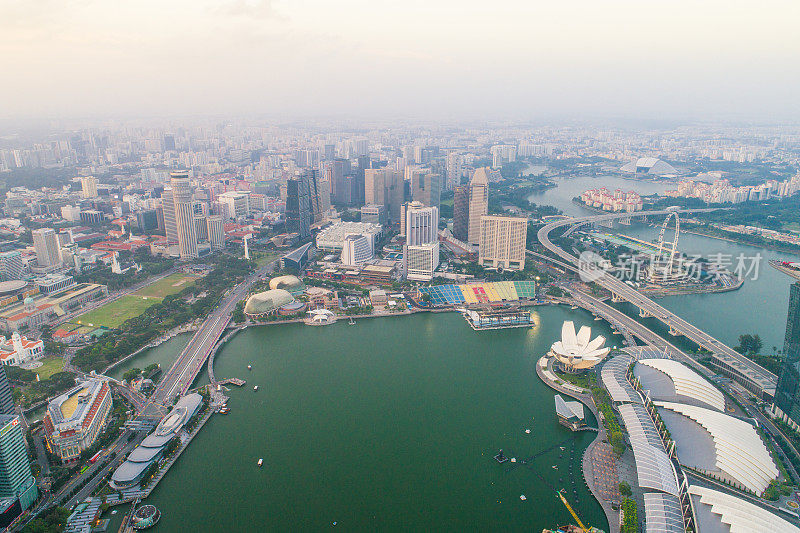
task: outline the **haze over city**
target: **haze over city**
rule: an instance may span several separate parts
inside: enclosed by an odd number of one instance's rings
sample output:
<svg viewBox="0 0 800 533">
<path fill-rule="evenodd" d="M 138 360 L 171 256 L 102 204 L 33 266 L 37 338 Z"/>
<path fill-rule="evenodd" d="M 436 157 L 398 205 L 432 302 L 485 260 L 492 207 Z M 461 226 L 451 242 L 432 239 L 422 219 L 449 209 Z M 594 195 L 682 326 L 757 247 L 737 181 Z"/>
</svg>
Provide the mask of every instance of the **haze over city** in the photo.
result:
<svg viewBox="0 0 800 533">
<path fill-rule="evenodd" d="M 363 0 L 327 1 L 230 0 L 113 2 L 82 0 L 6 0 L 0 4 L 0 50 L 3 54 L 5 75 L 0 90 L 0 118 L 125 117 L 201 115 L 267 115 L 285 117 L 374 117 L 398 119 L 449 119 L 636 118 L 682 120 L 735 120 L 783 122 L 800 118 L 800 108 L 796 96 L 800 80 L 796 23 L 800 16 L 800 4 L 792 1 L 705 1 L 642 2 L 638 1 L 432 1 L 379 2 Z"/>
</svg>

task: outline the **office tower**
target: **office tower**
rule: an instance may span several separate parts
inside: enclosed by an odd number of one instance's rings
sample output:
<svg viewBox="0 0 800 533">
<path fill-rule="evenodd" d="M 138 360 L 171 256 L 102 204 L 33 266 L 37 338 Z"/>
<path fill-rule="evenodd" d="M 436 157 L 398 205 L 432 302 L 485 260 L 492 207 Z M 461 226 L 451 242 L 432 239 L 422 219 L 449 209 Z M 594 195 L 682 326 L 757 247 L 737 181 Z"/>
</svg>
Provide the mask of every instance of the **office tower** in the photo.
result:
<svg viewBox="0 0 800 533">
<path fill-rule="evenodd" d="M 447 155 L 446 162 L 446 190 L 453 190 L 461 184 L 462 164 L 462 155 L 452 152 Z"/>
<path fill-rule="evenodd" d="M 420 245 L 405 245 L 403 261 L 405 277 L 410 280 L 417 281 L 430 281 L 439 263 L 439 242 L 438 241 Z"/>
<path fill-rule="evenodd" d="M 404 188 L 402 173 L 398 171 L 383 168 L 381 169 L 365 169 L 365 204 L 382 205 L 386 207 L 389 223 L 398 225 L 401 221 L 401 206 L 403 202 Z"/>
<path fill-rule="evenodd" d="M 22 511 L 26 510 L 34 503 L 38 496 L 35 480 L 31 472 L 22 426 L 19 417 L 15 415 L 0 415 L 0 498 L 14 498 L 19 500 Z"/>
<path fill-rule="evenodd" d="M 97 179 L 92 176 L 86 177 L 80 177 L 81 182 L 82 192 L 84 198 L 95 198 L 98 196 L 97 187 Z"/>
<path fill-rule="evenodd" d="M 345 159 L 337 159 L 332 162 L 331 169 L 332 200 L 334 204 L 342 205 L 350 205 L 352 201 L 352 180 L 346 180 L 351 172 L 351 168 L 350 161 Z"/>
<path fill-rule="evenodd" d="M 193 203 L 191 185 L 187 172 L 173 172 L 171 175 L 172 193 L 173 197 L 175 218 L 177 233 L 177 237 L 181 259 L 193 259 L 199 257 L 197 243 L 196 224 L 194 218 Z"/>
<path fill-rule="evenodd" d="M 411 200 L 420 202 L 426 206 L 439 208 L 440 204 L 441 184 L 441 176 L 430 171 L 431 170 L 416 169 L 411 172 L 411 177 L 410 181 L 411 189 Z"/>
<path fill-rule="evenodd" d="M 0 253 L 0 275 L 3 281 L 23 279 L 25 270 L 25 266 L 22 260 L 22 256 L 20 251 L 16 250 L 12 251 Z"/>
<path fill-rule="evenodd" d="M 219 202 L 226 206 L 226 214 L 232 219 L 237 219 L 241 217 L 246 217 L 250 215 L 249 198 L 249 193 L 238 191 L 230 191 L 219 195 Z"/>
<path fill-rule="evenodd" d="M 467 241 L 470 244 L 479 244 L 480 236 L 480 223 L 481 217 L 488 214 L 488 169 L 484 167 L 476 170 L 469 184 L 469 194 L 468 215 L 469 219 Z"/>
<path fill-rule="evenodd" d="M 295 177 L 287 180 L 287 195 L 285 212 L 286 220 L 286 228 L 287 232 L 299 233 L 301 240 L 310 236 L 310 226 L 313 215 L 311 205 L 311 201 L 308 186 L 308 181 L 300 177 Z"/>
<path fill-rule="evenodd" d="M 784 361 L 777 384 L 773 407 L 774 413 L 800 432 L 800 282 L 796 282 L 791 285 L 784 345 Z"/>
<path fill-rule="evenodd" d="M 373 257 L 374 252 L 370 240 L 366 236 L 359 234 L 352 234 L 345 237 L 342 244 L 341 263 L 347 266 L 360 266 Z"/>
<path fill-rule="evenodd" d="M 176 149 L 175 138 L 174 134 L 164 134 L 163 139 L 163 147 L 164 151 L 175 151 Z"/>
<path fill-rule="evenodd" d="M 370 223 L 383 225 L 387 225 L 387 218 L 386 207 L 382 205 L 369 204 L 361 207 L 360 211 L 361 213 L 361 222 L 366 223 Z"/>
<path fill-rule="evenodd" d="M 321 158 L 324 160 L 333 160 L 335 157 L 335 144 L 324 144 L 320 150 Z"/>
<path fill-rule="evenodd" d="M 175 207 L 172 189 L 165 189 L 162 193 L 161 197 L 162 201 L 163 219 L 163 223 L 166 239 L 169 244 L 174 244 L 178 242 L 177 224 L 175 214 Z"/>
<path fill-rule="evenodd" d="M 196 236 L 199 241 L 204 241 L 208 240 L 207 225 L 207 221 L 205 216 L 195 214 L 194 216 Z"/>
<path fill-rule="evenodd" d="M 43 267 L 55 267 L 61 264 L 61 257 L 58 236 L 52 228 L 41 228 L 32 231 L 34 247 L 36 253 L 38 266 Z"/>
<path fill-rule="evenodd" d="M 453 236 L 457 239 L 465 243 L 468 241 L 469 219 L 469 194 L 470 190 L 469 186 L 456 186 L 454 190 L 453 219 Z"/>
<path fill-rule="evenodd" d="M 404 205 L 405 216 L 404 233 L 406 237 L 406 244 L 413 246 L 427 244 L 438 240 L 438 224 L 439 216 L 437 207 L 426 207 L 421 203 L 416 201 Z"/>
<path fill-rule="evenodd" d="M 499 269 L 524 270 L 527 232 L 527 219 L 518 217 L 508 217 L 492 215 L 483 215 L 480 220 L 479 264 L 484 267 Z"/>
<path fill-rule="evenodd" d="M 323 210 L 322 190 L 318 182 L 318 174 L 316 170 L 308 169 L 302 173 L 302 179 L 306 181 L 306 186 L 309 192 L 311 212 L 311 223 L 316 224 L 323 223 L 325 210 Z"/>
<path fill-rule="evenodd" d="M 223 249 L 224 247 L 225 236 L 223 219 L 221 215 L 209 215 L 206 220 L 208 239 L 213 250 Z"/>
<path fill-rule="evenodd" d="M 10 383 L 3 365 L 0 365 L 0 415 L 11 415 L 15 413 L 15 406 Z"/>
<path fill-rule="evenodd" d="M 370 157 L 367 155 L 360 155 L 357 160 L 357 167 L 354 187 L 355 191 L 354 204 L 360 206 L 365 204 L 365 170 L 372 168 Z"/>
<path fill-rule="evenodd" d="M 317 181 L 317 186 L 319 201 L 319 208 L 322 215 L 322 221 L 324 222 L 327 218 L 327 214 L 331 206 L 331 182 L 325 179 L 321 179 Z"/>
</svg>

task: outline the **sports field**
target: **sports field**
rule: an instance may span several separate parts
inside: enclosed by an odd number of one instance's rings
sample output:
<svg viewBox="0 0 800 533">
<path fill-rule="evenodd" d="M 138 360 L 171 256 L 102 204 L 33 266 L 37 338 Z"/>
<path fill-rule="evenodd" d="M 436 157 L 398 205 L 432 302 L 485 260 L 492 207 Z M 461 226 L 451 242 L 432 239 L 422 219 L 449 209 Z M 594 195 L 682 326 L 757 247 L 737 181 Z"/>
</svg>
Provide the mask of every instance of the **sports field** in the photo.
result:
<svg viewBox="0 0 800 533">
<path fill-rule="evenodd" d="M 168 295 L 177 293 L 194 283 L 198 276 L 191 275 L 180 272 L 170 275 L 131 294 L 141 296 L 151 298 L 163 298 Z"/>
<path fill-rule="evenodd" d="M 160 298 L 145 297 L 136 295 L 125 295 L 117 300 L 87 313 L 79 316 L 71 321 L 74 324 L 88 325 L 91 324 L 96 327 L 102 326 L 108 328 L 115 328 L 127 320 L 140 315 L 149 307 L 160 301 Z"/>
<path fill-rule="evenodd" d="M 46 357 L 40 361 L 43 365 L 33 370 L 33 371 L 39 374 L 41 379 L 49 379 L 54 374 L 63 371 L 64 367 L 64 359 L 61 357 Z"/>
</svg>

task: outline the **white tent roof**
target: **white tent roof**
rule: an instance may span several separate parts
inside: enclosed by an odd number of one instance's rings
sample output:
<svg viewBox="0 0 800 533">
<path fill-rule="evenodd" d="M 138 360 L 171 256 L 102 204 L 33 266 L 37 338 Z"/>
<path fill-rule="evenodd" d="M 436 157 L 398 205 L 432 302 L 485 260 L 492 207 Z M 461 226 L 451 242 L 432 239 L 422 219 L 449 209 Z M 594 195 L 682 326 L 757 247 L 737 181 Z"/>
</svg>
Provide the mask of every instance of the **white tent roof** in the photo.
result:
<svg viewBox="0 0 800 533">
<path fill-rule="evenodd" d="M 710 506 L 712 513 L 719 516 L 722 523 L 728 525 L 731 533 L 775 532 L 788 533 L 800 533 L 800 529 L 782 518 L 768 511 L 745 500 L 732 495 L 705 487 L 693 485 L 688 488 L 688 493 L 699 498 L 701 504 Z"/>
<path fill-rule="evenodd" d="M 655 401 L 655 405 L 672 410 L 693 420 L 707 430 L 713 439 L 715 450 L 715 462 L 717 467 L 757 494 L 761 494 L 779 474 L 778 470 L 768 450 L 755 429 L 750 423 L 714 410 L 679 403 Z"/>
<path fill-rule="evenodd" d="M 672 380 L 677 394 L 698 400 L 721 412 L 725 412 L 725 400 L 723 394 L 715 387 L 697 373 L 678 361 L 663 359 L 640 359 L 638 363 L 658 370 L 665 374 Z"/>
</svg>

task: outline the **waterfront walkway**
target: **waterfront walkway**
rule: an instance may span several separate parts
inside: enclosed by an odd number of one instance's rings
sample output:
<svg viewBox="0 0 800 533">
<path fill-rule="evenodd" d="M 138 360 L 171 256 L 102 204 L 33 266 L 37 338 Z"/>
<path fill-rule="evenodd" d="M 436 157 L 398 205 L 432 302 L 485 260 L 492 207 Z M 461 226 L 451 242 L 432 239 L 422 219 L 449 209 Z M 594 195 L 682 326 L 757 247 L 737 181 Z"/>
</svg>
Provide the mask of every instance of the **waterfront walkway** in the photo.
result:
<svg viewBox="0 0 800 533">
<path fill-rule="evenodd" d="M 619 533 L 619 512 L 612 508 L 611 501 L 606 499 L 609 478 L 595 478 L 595 469 L 598 473 L 611 474 L 604 467 L 606 458 L 607 434 L 591 393 L 577 386 L 559 380 L 552 371 L 552 360 L 545 355 L 536 363 L 536 371 L 539 378 L 548 386 L 557 391 L 580 401 L 589 408 L 596 418 L 598 425 L 598 435 L 585 450 L 582 460 L 582 467 L 584 479 L 590 492 L 602 507 L 609 524 L 609 533 Z"/>
</svg>

